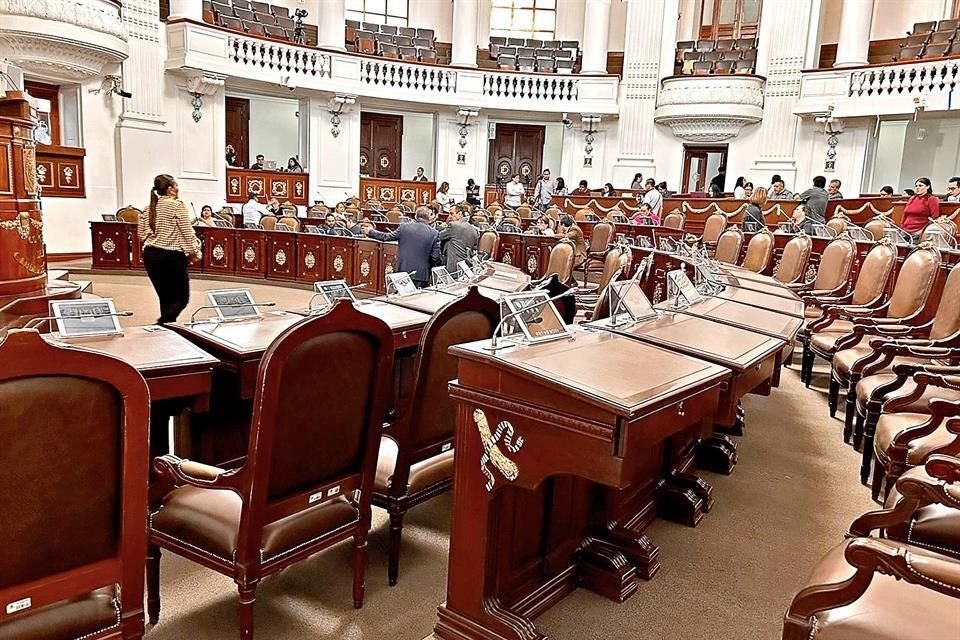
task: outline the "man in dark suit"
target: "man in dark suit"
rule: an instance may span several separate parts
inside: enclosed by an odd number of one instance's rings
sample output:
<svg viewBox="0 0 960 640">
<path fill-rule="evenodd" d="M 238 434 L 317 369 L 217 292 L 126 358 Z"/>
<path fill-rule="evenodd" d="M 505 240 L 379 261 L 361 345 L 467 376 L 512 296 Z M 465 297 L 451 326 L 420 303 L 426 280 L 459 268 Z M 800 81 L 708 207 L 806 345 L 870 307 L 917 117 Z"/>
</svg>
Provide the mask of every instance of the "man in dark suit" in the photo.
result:
<svg viewBox="0 0 960 640">
<path fill-rule="evenodd" d="M 479 230 L 464 219 L 463 209 L 454 208 L 448 215 L 446 228 L 441 231 L 439 236 L 441 251 L 445 259 L 446 268 L 451 274 L 456 275 L 458 262 L 471 257 L 477 248 L 479 237 Z"/>
<path fill-rule="evenodd" d="M 411 278 L 418 288 L 426 287 L 430 277 L 430 268 L 440 264 L 440 248 L 438 232 L 430 226 L 431 212 L 427 207 L 419 207 L 415 215 L 415 223 L 400 224 L 395 230 L 388 233 L 365 227 L 365 233 L 370 237 L 384 242 L 397 241 L 398 245 L 396 267 L 397 271 L 411 272 Z"/>
</svg>

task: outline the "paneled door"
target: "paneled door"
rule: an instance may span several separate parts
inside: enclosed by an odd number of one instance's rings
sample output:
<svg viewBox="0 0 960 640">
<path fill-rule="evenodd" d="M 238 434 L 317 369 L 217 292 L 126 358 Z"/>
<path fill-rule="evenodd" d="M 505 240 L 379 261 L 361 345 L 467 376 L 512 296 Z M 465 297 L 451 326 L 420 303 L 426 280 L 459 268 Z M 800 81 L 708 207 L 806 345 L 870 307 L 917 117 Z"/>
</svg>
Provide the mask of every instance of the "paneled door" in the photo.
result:
<svg viewBox="0 0 960 640">
<path fill-rule="evenodd" d="M 543 171 L 542 159 L 545 131 L 545 127 L 538 125 L 523 125 L 496 123 L 496 136 L 490 143 L 487 185 L 502 185 L 509 181 L 514 174 L 520 174 L 522 183 L 531 188 L 535 186 L 538 175 Z M 547 167 L 552 169 L 555 176 L 559 173 L 559 167 Z"/>
<path fill-rule="evenodd" d="M 718 172 L 719 167 L 726 165 L 727 145 L 717 146 L 684 146 L 683 175 L 680 193 L 702 193 L 708 190 L 709 182 Z"/>
<path fill-rule="evenodd" d="M 226 115 L 225 119 L 226 131 L 226 144 L 233 146 L 236 152 L 236 160 L 239 167 L 249 167 L 249 134 L 250 104 L 248 99 L 226 96 L 225 101 Z"/>
<path fill-rule="evenodd" d="M 361 112 L 360 161 L 360 172 L 362 176 L 391 179 L 401 179 L 401 152 L 403 128 L 403 116 L 365 112 Z"/>
</svg>

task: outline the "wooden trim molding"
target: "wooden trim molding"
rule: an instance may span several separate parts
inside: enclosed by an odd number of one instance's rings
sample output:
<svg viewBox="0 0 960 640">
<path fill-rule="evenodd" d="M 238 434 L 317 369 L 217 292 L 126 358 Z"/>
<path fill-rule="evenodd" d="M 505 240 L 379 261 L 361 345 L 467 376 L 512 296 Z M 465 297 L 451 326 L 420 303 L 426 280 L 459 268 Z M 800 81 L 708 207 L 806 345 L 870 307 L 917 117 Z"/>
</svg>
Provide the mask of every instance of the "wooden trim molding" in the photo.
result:
<svg viewBox="0 0 960 640">
<path fill-rule="evenodd" d="M 42 189 L 41 193 L 43 197 L 78 198 L 85 198 L 84 159 L 86 149 L 79 147 L 50 146 L 38 146 L 36 153 L 37 180 Z"/>
<path fill-rule="evenodd" d="M 64 253 L 57 253 L 47 254 L 47 263 L 53 263 L 64 262 L 81 259 L 92 258 L 92 252 L 66 252 Z"/>
</svg>

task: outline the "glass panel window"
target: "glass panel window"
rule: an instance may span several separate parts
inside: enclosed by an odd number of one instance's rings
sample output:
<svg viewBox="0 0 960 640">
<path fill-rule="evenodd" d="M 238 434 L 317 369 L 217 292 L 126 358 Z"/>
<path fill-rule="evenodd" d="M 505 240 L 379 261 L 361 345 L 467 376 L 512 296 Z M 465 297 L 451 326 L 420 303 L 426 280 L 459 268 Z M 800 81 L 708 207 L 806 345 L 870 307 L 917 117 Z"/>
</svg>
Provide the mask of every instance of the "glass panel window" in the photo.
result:
<svg viewBox="0 0 960 640">
<path fill-rule="evenodd" d="M 759 21 L 761 0 L 743 0 L 742 21 L 746 23 L 755 23 Z"/>
<path fill-rule="evenodd" d="M 555 38 L 556 18 L 556 0 L 492 0 L 491 19 L 491 35 L 495 36 L 551 39 Z"/>
<path fill-rule="evenodd" d="M 409 10 L 409 0 L 346 0 L 346 6 L 345 17 L 351 20 L 374 23 L 384 25 L 408 26 Z"/>
</svg>

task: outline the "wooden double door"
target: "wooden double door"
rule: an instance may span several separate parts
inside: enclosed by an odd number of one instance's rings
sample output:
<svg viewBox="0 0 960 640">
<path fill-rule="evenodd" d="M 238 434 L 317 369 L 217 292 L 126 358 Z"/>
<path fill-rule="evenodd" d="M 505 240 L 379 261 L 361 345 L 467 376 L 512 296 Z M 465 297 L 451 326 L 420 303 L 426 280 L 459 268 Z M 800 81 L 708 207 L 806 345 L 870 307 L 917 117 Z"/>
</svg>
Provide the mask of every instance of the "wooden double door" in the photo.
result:
<svg viewBox="0 0 960 640">
<path fill-rule="evenodd" d="M 487 185 L 503 185 L 510 181 L 513 175 L 519 174 L 523 184 L 529 188 L 534 187 L 538 177 L 542 171 L 542 158 L 545 133 L 545 127 L 537 125 L 521 125 L 496 123 L 496 137 L 490 141 Z M 553 171 L 555 176 L 560 167 L 554 167 Z"/>
<path fill-rule="evenodd" d="M 403 116 L 366 112 L 361 112 L 360 157 L 360 174 L 375 178 L 402 179 L 401 173 L 403 124 Z"/>
</svg>

